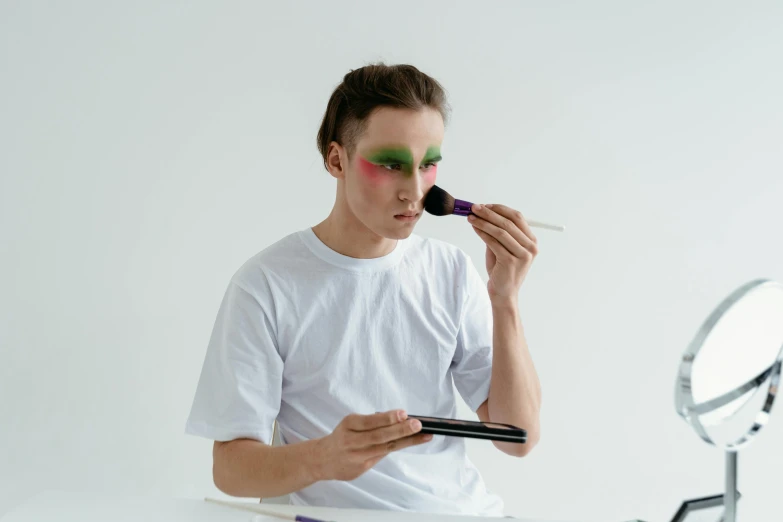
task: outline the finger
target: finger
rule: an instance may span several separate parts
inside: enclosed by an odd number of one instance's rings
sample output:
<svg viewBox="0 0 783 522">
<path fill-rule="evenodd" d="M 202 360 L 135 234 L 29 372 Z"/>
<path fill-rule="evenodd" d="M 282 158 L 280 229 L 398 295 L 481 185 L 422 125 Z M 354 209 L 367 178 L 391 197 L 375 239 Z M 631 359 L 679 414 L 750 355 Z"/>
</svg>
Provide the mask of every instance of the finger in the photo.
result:
<svg viewBox="0 0 783 522">
<path fill-rule="evenodd" d="M 480 219 L 470 220 L 474 224 L 482 219 L 495 226 L 497 229 L 505 231 L 510 237 L 504 240 L 504 235 L 493 229 L 484 229 L 503 243 L 509 250 L 513 252 L 512 247 L 507 244 L 508 239 L 512 238 L 525 249 L 536 255 L 537 253 L 537 246 L 535 236 L 531 238 L 528 234 L 532 234 L 529 226 L 524 220 L 523 216 L 517 211 L 508 207 L 494 204 L 490 206 L 484 205 L 473 205 L 472 212 Z M 495 211 L 499 209 L 499 207 L 503 207 L 503 214 Z M 524 231 L 526 229 L 528 233 Z"/>
<path fill-rule="evenodd" d="M 505 230 L 525 248 L 535 255 L 537 252 L 537 239 L 531 230 L 521 213 L 507 206 L 496 204 L 482 205 L 478 210 L 479 216 L 494 224 L 500 228 Z M 485 215 L 481 215 L 482 211 Z"/>
<path fill-rule="evenodd" d="M 492 251 L 497 259 L 507 260 L 513 256 L 498 240 L 488 233 L 474 226 L 473 229 L 486 244 L 488 248 Z"/>
<path fill-rule="evenodd" d="M 501 204 L 488 204 L 486 207 L 514 222 L 527 237 L 537 244 L 537 238 L 521 212 L 517 210 Z"/>
<path fill-rule="evenodd" d="M 383 444 L 397 440 L 413 435 L 419 432 L 422 428 L 420 420 L 414 419 L 409 419 L 405 422 L 399 423 L 395 425 L 364 432 L 361 435 L 362 439 L 359 443 L 360 446 L 371 447 L 379 444 Z"/>
<path fill-rule="evenodd" d="M 408 437 L 387 442 L 383 444 L 379 444 L 371 447 L 362 452 L 363 457 L 370 459 L 375 459 L 386 455 L 392 452 L 398 451 L 406 448 L 419 445 L 424 444 L 432 440 L 433 436 L 430 434 L 418 434 Z"/>
<path fill-rule="evenodd" d="M 522 258 L 528 255 L 528 251 L 524 248 L 522 244 L 506 230 L 499 227 L 494 224 L 479 217 L 468 217 L 474 228 L 482 231 L 492 237 L 498 243 L 503 246 L 506 253 L 518 258 Z M 497 256 L 499 253 L 493 250 Z M 533 246 L 532 242 L 527 242 Z"/>
<path fill-rule="evenodd" d="M 369 415 L 361 415 L 357 414 L 346 416 L 346 426 L 353 431 L 368 431 L 398 424 L 407 419 L 407 413 L 401 410 L 393 410 L 387 412 L 377 413 Z"/>
</svg>

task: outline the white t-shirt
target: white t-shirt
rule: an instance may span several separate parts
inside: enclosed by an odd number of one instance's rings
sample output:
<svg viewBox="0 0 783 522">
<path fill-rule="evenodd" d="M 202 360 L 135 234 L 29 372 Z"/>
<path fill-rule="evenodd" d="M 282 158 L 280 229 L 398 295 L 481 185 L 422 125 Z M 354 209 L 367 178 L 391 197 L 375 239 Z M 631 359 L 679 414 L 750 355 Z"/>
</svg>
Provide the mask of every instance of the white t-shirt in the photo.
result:
<svg viewBox="0 0 783 522">
<path fill-rule="evenodd" d="M 287 444 L 323 437 L 331 433 L 345 416 L 400 409 L 415 415 L 455 418 L 456 412 L 454 386 L 474 412 L 488 397 L 492 360 L 492 314 L 486 287 L 469 257 L 454 245 L 414 235 L 399 241 L 392 253 L 376 259 L 355 259 L 337 253 L 320 241 L 310 228 L 285 237 L 247 261 L 233 277 L 220 307 L 185 431 L 221 442 L 246 437 L 270 444 L 273 422 L 277 418 L 282 441 Z M 429 443 L 392 453 L 354 481 L 321 481 L 290 495 L 292 504 L 502 516 L 503 500 L 487 491 L 479 473 L 467 456 L 463 438 L 435 436 Z"/>
</svg>

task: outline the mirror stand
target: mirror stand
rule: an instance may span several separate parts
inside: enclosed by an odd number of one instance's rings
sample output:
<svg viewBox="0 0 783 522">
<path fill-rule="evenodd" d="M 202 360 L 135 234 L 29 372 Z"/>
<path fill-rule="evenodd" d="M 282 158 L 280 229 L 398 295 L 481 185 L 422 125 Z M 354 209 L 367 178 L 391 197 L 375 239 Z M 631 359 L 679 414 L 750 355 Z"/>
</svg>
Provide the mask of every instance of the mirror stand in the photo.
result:
<svg viewBox="0 0 783 522">
<path fill-rule="evenodd" d="M 737 465 L 738 455 L 736 450 L 726 450 L 725 455 L 725 493 L 712 496 L 686 500 L 674 516 L 671 522 L 687 522 L 690 513 L 706 509 L 718 509 L 723 506 L 723 515 L 714 522 L 736 522 L 737 502 L 741 495 L 737 489 Z"/>
<path fill-rule="evenodd" d="M 726 450 L 725 483 L 725 510 L 722 522 L 735 522 L 736 518 L 737 494 L 737 451 Z"/>
</svg>

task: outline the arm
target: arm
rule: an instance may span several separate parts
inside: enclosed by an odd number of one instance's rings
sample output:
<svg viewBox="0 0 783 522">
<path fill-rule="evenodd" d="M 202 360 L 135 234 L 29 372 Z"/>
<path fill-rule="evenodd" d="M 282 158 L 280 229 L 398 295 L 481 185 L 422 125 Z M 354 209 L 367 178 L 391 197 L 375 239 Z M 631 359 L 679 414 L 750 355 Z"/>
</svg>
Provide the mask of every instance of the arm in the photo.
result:
<svg viewBox="0 0 783 522">
<path fill-rule="evenodd" d="M 302 489 L 322 480 L 352 480 L 362 475 L 391 452 L 430 441 L 433 436 L 418 434 L 422 424 L 416 419 L 408 420 L 405 411 L 394 411 L 369 415 L 350 415 L 344 418 L 331 434 L 322 438 L 289 445 L 273 447 L 252 439 L 239 439 L 227 442 L 216 441 L 213 447 L 213 476 L 215 484 L 222 492 L 232 496 L 269 498 L 288 494 Z"/>
<path fill-rule="evenodd" d="M 239 439 L 226 442 L 215 441 L 213 448 L 213 480 L 218 489 L 226 494 L 237 497 L 256 497 L 265 498 L 282 496 L 309 486 L 319 480 L 317 461 L 317 441 L 308 441 L 296 444 L 274 447 L 252 439 Z"/>
<path fill-rule="evenodd" d="M 287 446 L 271 446 L 253 439 L 239 439 L 226 442 L 215 441 L 212 451 L 212 476 L 218 489 L 224 493 L 236 497 L 258 497 L 262 498 L 277 497 L 305 488 L 319 480 L 317 468 L 314 464 L 317 460 L 316 441 L 309 441 Z"/>
<path fill-rule="evenodd" d="M 524 456 L 532 450 L 540 438 L 539 415 L 541 400 L 541 390 L 539 380 L 525 340 L 523 327 L 519 317 L 518 306 L 515 301 L 504 303 L 493 301 L 493 359 L 489 398 L 479 408 L 477 412 L 480 419 L 485 422 L 494 422 L 510 424 L 525 428 L 529 437 L 525 444 L 506 443 L 495 441 L 495 446 L 502 451 L 513 456 Z"/>
<path fill-rule="evenodd" d="M 525 338 L 519 312 L 518 295 L 522 283 L 538 251 L 537 240 L 519 212 L 500 205 L 485 206 L 473 205 L 474 216 L 469 219 L 476 232 L 487 245 L 486 260 L 489 277 L 488 290 L 492 307 L 493 325 L 493 358 L 489 397 L 476 411 L 481 421 L 514 424 L 528 431 L 528 440 L 526 444 L 518 444 L 495 442 L 496 447 L 513 456 L 523 456 L 530 452 L 540 439 L 540 424 L 541 386 Z"/>
</svg>

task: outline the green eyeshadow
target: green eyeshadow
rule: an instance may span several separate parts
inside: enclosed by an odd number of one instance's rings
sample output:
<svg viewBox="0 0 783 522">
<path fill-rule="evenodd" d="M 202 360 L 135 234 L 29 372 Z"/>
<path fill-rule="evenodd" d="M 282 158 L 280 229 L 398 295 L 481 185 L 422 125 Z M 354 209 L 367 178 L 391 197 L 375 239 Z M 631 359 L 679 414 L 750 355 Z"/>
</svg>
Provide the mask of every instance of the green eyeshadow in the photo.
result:
<svg viewBox="0 0 783 522">
<path fill-rule="evenodd" d="M 388 165 L 397 164 L 402 167 L 402 172 L 411 175 L 413 170 L 413 155 L 409 149 L 402 147 L 386 147 L 372 152 L 366 156 L 367 160 L 376 165 Z M 440 147 L 434 146 L 428 148 L 422 161 L 422 164 L 441 161 Z"/>
</svg>

